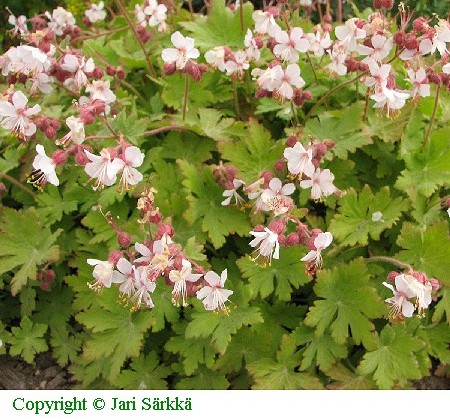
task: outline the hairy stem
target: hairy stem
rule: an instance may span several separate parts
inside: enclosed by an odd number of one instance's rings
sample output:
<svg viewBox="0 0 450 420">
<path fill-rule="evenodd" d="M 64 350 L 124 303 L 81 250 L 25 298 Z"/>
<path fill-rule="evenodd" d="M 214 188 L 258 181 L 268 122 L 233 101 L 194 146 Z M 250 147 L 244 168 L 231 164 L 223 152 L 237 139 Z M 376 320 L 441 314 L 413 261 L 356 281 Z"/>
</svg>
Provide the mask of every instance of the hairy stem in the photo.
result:
<svg viewBox="0 0 450 420">
<path fill-rule="evenodd" d="M 170 126 L 165 126 L 157 128 L 152 130 L 146 131 L 143 134 L 146 136 L 150 136 L 158 134 L 163 132 L 170 131 L 192 131 L 182 126 L 176 125 L 168 125 Z"/>
<path fill-rule="evenodd" d="M 115 0 L 118 7 L 121 13 L 127 21 L 128 25 L 132 30 L 134 34 L 140 45 L 146 59 L 148 67 L 150 72 L 153 77 L 156 77 L 157 75 L 156 71 L 147 53 L 145 46 L 143 42 L 140 38 L 135 26 L 131 20 L 129 16 L 127 11 L 120 0 Z"/>
<path fill-rule="evenodd" d="M 306 56 L 311 69 L 313 74 L 314 78 L 316 84 L 319 84 L 318 78 L 316 72 L 314 68 L 313 63 L 310 56 L 308 52 L 306 52 Z"/>
<path fill-rule="evenodd" d="M 432 113 L 429 124 L 428 129 L 425 135 L 422 147 L 423 150 L 423 148 L 426 144 L 428 140 L 434 125 L 439 99 L 441 87 L 441 83 L 439 83 L 437 88 L 434 105 Z"/>
<path fill-rule="evenodd" d="M 239 8 L 240 18 L 241 32 L 244 33 L 244 23 L 243 6 L 243 0 L 239 0 Z"/>
<path fill-rule="evenodd" d="M 367 114 L 368 106 L 369 102 L 370 88 L 367 88 L 365 96 L 365 101 L 363 113 L 362 120 L 364 122 L 366 118 Z"/>
<path fill-rule="evenodd" d="M 185 75 L 185 89 L 183 103 L 183 110 L 182 117 L 183 121 L 185 121 L 187 106 L 188 99 L 189 85 L 189 76 L 187 72 Z"/>
<path fill-rule="evenodd" d="M 405 269 L 406 269 L 410 272 L 414 271 L 413 267 L 410 265 L 402 262 L 396 259 L 391 257 L 381 256 L 375 256 L 371 257 L 365 258 L 366 261 L 371 262 L 386 262 L 395 265 L 400 268 Z"/>
<path fill-rule="evenodd" d="M 296 108 L 294 103 L 291 99 L 290 106 L 291 104 L 291 111 L 293 115 L 293 118 L 295 126 L 298 126 L 299 124 L 299 122 Z"/>
<path fill-rule="evenodd" d="M 238 96 L 237 85 L 236 80 L 233 79 L 233 90 L 235 106 L 235 109 L 237 117 L 239 118 L 240 114 L 239 98 Z"/>
</svg>

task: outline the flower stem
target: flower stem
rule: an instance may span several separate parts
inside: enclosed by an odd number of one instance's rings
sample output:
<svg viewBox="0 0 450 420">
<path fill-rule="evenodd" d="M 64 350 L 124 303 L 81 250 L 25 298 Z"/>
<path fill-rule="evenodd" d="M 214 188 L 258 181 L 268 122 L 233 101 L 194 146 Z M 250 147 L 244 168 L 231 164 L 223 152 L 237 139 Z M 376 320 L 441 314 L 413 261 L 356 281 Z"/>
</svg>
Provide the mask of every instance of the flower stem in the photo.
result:
<svg viewBox="0 0 450 420">
<path fill-rule="evenodd" d="M 317 75 L 313 65 L 313 63 L 310 56 L 308 52 L 306 52 L 306 56 L 311 69 L 314 77 L 315 82 L 318 86 L 319 83 Z"/>
<path fill-rule="evenodd" d="M 366 118 L 367 114 L 368 106 L 369 102 L 370 88 L 367 88 L 365 96 L 365 101 L 363 113 L 362 120 L 364 122 Z"/>
<path fill-rule="evenodd" d="M 343 15 L 343 13 L 342 0 L 338 0 L 338 4 L 337 19 L 338 23 L 342 23 Z"/>
<path fill-rule="evenodd" d="M 153 129 L 154 130 L 145 131 L 143 134 L 146 136 L 150 136 L 158 134 L 163 132 L 170 131 L 192 131 L 182 126 L 176 125 L 168 125 L 170 126 L 165 126 Z"/>
<path fill-rule="evenodd" d="M 189 77 L 188 73 L 186 73 L 185 84 L 185 89 L 183 103 L 183 112 L 182 117 L 183 121 L 185 121 L 187 106 L 188 99 L 189 85 Z"/>
<path fill-rule="evenodd" d="M 400 268 L 405 269 L 406 269 L 410 272 L 414 271 L 413 267 L 410 265 L 402 262 L 396 259 L 391 257 L 381 256 L 375 256 L 371 257 L 365 258 L 366 261 L 371 262 L 386 262 L 395 265 Z"/>
<path fill-rule="evenodd" d="M 2 172 L 0 172 L 0 179 L 4 179 L 16 186 L 31 196 L 36 200 L 42 202 L 40 203 L 46 204 L 38 195 L 24 186 L 22 184 L 12 177 Z"/>
<path fill-rule="evenodd" d="M 72 40 L 74 41 L 79 41 L 89 39 L 97 38 L 103 36 L 114 34 L 120 32 L 129 28 L 128 24 L 127 26 L 122 27 L 117 29 L 101 32 L 94 34 L 90 34 L 77 37 Z"/>
<path fill-rule="evenodd" d="M 191 20 L 194 20 L 194 11 L 193 7 L 192 0 L 188 0 L 188 5 L 191 17 Z"/>
<path fill-rule="evenodd" d="M 235 109 L 237 117 L 239 118 L 240 114 L 239 98 L 238 96 L 237 85 L 236 80 L 233 80 L 233 90 L 235 106 Z"/>
<path fill-rule="evenodd" d="M 241 32 L 244 33 L 244 23 L 243 6 L 243 0 L 239 0 L 239 8 L 240 18 Z"/>
<path fill-rule="evenodd" d="M 428 129 L 424 138 L 422 149 L 426 144 L 428 140 L 434 125 L 439 99 L 440 92 L 441 88 L 441 83 L 439 83 L 437 88 L 434 105 L 432 113 L 430 120 Z"/>
<path fill-rule="evenodd" d="M 297 127 L 299 124 L 299 122 L 296 108 L 295 107 L 294 103 L 291 99 L 290 106 L 291 104 L 291 111 L 293 115 L 294 123 Z"/>
<path fill-rule="evenodd" d="M 115 0 L 118 7 L 121 13 L 124 17 L 128 24 L 128 25 L 132 30 L 134 34 L 140 45 L 146 59 L 148 67 L 150 72 L 153 77 L 156 77 L 157 75 L 156 71 L 147 53 L 145 46 L 143 42 L 140 38 L 138 33 L 125 8 L 120 0 Z"/>
</svg>

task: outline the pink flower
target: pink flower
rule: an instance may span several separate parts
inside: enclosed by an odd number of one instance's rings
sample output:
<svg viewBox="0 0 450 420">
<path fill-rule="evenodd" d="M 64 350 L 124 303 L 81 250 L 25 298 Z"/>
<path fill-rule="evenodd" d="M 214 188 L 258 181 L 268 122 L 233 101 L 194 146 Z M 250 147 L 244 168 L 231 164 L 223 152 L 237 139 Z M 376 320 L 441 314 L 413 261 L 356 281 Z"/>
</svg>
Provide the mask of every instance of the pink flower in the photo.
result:
<svg viewBox="0 0 450 420">
<path fill-rule="evenodd" d="M 104 3 L 105 2 L 101 1 L 97 4 L 92 3 L 89 8 L 89 9 L 85 11 L 85 15 L 89 20 L 92 24 L 99 21 L 103 21 L 106 17 L 106 12 L 104 9 Z"/>
<path fill-rule="evenodd" d="M 300 75 L 300 67 L 296 64 L 289 64 L 285 70 L 282 70 L 281 66 L 276 66 L 274 69 L 279 84 L 274 91 L 275 95 L 282 100 L 291 100 L 293 96 L 294 90 L 293 88 L 301 88 L 305 85 L 305 81 Z"/>
<path fill-rule="evenodd" d="M 295 190 L 295 185 L 292 183 L 285 184 L 283 187 L 281 180 L 278 178 L 272 178 L 269 183 L 269 188 L 265 189 L 262 193 L 261 198 L 266 204 L 274 200 L 284 198 L 292 194 Z"/>
<path fill-rule="evenodd" d="M 69 27 L 74 26 L 76 22 L 73 14 L 61 7 L 58 7 L 52 11 L 52 16 L 49 12 L 45 12 L 46 17 L 50 20 L 48 23 L 48 28 L 52 30 L 55 34 L 59 36 L 63 35 L 65 29 Z"/>
<path fill-rule="evenodd" d="M 174 286 L 172 294 L 172 301 L 175 305 L 179 306 L 180 298 L 182 301 L 182 306 L 187 306 L 187 287 L 186 282 L 190 282 L 193 283 L 199 280 L 202 276 L 202 274 L 192 274 L 192 267 L 190 262 L 184 259 L 182 261 L 182 270 L 171 270 L 169 273 L 169 278 L 172 283 L 174 283 Z"/>
<path fill-rule="evenodd" d="M 79 58 L 72 54 L 66 54 L 63 59 L 61 66 L 62 69 L 71 73 L 74 73 L 74 78 L 73 80 L 75 85 L 78 89 L 82 87 L 87 85 L 88 79 L 86 73 L 90 73 L 94 71 L 95 67 L 94 61 L 90 57 L 86 62 L 84 57 Z"/>
<path fill-rule="evenodd" d="M 112 158 L 110 153 L 107 149 L 103 149 L 100 153 L 100 156 L 95 155 L 86 150 L 84 151 L 91 162 L 86 164 L 84 170 L 90 177 L 89 181 L 96 179 L 93 188 L 94 190 L 101 189 L 105 186 L 110 186 L 115 183 L 119 170 L 123 167 L 123 163 L 120 159 Z"/>
<path fill-rule="evenodd" d="M 261 255 L 264 260 L 264 264 L 268 261 L 269 265 L 271 264 L 272 258 L 279 259 L 279 251 L 280 247 L 278 239 L 278 235 L 266 227 L 263 232 L 255 231 L 250 231 L 250 235 L 251 234 L 256 237 L 248 244 L 253 247 L 258 247 L 258 249 L 254 251 L 255 255 L 251 260 L 256 261 Z"/>
<path fill-rule="evenodd" d="M 118 270 L 114 270 L 111 281 L 113 283 L 120 284 L 119 291 L 123 297 L 130 297 L 136 290 L 136 285 L 140 279 L 140 273 L 136 269 L 129 261 L 124 258 L 120 258 L 117 263 L 116 266 Z"/>
<path fill-rule="evenodd" d="M 203 303 L 206 310 L 214 311 L 218 310 L 222 311 L 228 315 L 230 310 L 225 305 L 229 298 L 234 292 L 230 290 L 224 289 L 224 284 L 227 279 L 227 270 L 225 269 L 221 274 L 221 276 L 212 271 L 207 272 L 204 276 L 207 285 L 197 291 L 196 295 L 199 300 L 203 300 Z"/>
<path fill-rule="evenodd" d="M 19 33 L 21 37 L 22 36 L 28 34 L 27 21 L 27 20 L 26 16 L 22 15 L 16 18 L 15 16 L 11 14 L 8 18 L 8 23 L 15 27 L 12 30 L 12 35 L 16 37 Z"/>
<path fill-rule="evenodd" d="M 289 172 L 294 175 L 303 174 L 303 173 L 310 177 L 314 174 L 315 168 L 312 162 L 312 149 L 305 149 L 301 143 L 297 142 L 293 147 L 289 147 L 284 150 L 284 156 L 287 160 L 288 168 Z"/>
<path fill-rule="evenodd" d="M 370 59 L 365 62 L 369 67 L 369 69 L 371 76 L 368 76 L 363 79 L 363 83 L 368 87 L 373 87 L 377 90 L 380 90 L 387 85 L 387 84 L 391 69 L 391 64 L 384 64 L 380 66 L 374 60 Z"/>
<path fill-rule="evenodd" d="M 340 76 L 346 75 L 348 70 L 346 63 L 347 58 L 347 54 L 346 54 L 344 45 L 338 41 L 334 45 L 332 50 L 328 52 L 331 56 L 332 62 L 325 67 L 332 72 Z"/>
<path fill-rule="evenodd" d="M 140 25 L 144 27 L 148 25 L 150 27 L 154 27 L 159 25 L 164 24 L 167 18 L 167 8 L 164 4 L 160 4 L 155 0 L 147 0 L 143 6 L 135 5 L 135 12 Z"/>
<path fill-rule="evenodd" d="M 390 116 L 392 110 L 396 111 L 401 108 L 405 105 L 406 101 L 410 96 L 409 93 L 395 89 L 390 89 L 384 86 L 380 91 L 373 95 L 371 95 L 371 99 L 375 100 L 374 108 L 386 108 L 388 116 Z"/>
<path fill-rule="evenodd" d="M 135 168 L 141 166 L 143 162 L 145 155 L 137 147 L 133 146 L 127 146 L 122 156 L 122 159 L 114 159 L 115 163 L 115 168 L 118 168 L 118 172 L 122 171 L 121 176 L 119 183 L 119 190 L 129 190 L 131 186 L 138 184 L 143 179 L 143 175 Z"/>
<path fill-rule="evenodd" d="M 45 73 L 41 72 L 43 73 L 38 73 L 29 79 L 31 83 L 30 89 L 30 93 L 36 93 L 39 91 L 46 94 L 51 92 L 52 88 L 51 84 L 53 81 L 53 77 L 49 76 Z"/>
<path fill-rule="evenodd" d="M 225 64 L 225 68 L 228 76 L 235 74 L 240 78 L 243 76 L 244 71 L 248 69 L 249 65 L 247 56 L 246 52 L 240 50 L 235 52 L 232 60 L 227 61 Z"/>
<path fill-rule="evenodd" d="M 384 282 L 382 284 L 394 292 L 394 296 L 385 300 L 385 302 L 390 303 L 392 306 L 389 316 L 395 318 L 400 316 L 400 312 L 404 317 L 412 317 L 414 310 L 414 305 L 407 300 L 415 296 L 415 294 L 410 288 L 409 284 L 405 279 L 404 275 L 400 275 L 395 277 L 395 283 L 396 289 L 390 284 Z"/>
<path fill-rule="evenodd" d="M 322 196 L 326 197 L 336 192 L 337 192 L 337 188 L 333 185 L 334 176 L 329 169 L 325 169 L 321 171 L 318 167 L 315 172 L 310 176 L 310 179 L 306 180 L 302 180 L 300 183 L 300 187 L 305 189 L 307 188 L 311 188 L 311 199 L 318 200 L 322 198 Z"/>
<path fill-rule="evenodd" d="M 197 59 L 200 54 L 198 49 L 194 48 L 195 40 L 189 37 L 185 37 L 178 31 L 173 33 L 171 37 L 172 44 L 176 47 L 174 48 L 167 48 L 162 51 L 162 58 L 164 62 L 169 63 L 175 63 L 178 70 L 184 69 L 187 63 L 191 59 Z"/>
<path fill-rule="evenodd" d="M 280 58 L 283 62 L 287 61 L 291 63 L 296 63 L 299 58 L 299 52 L 304 53 L 308 51 L 309 47 L 309 42 L 307 38 L 303 36 L 303 31 L 300 27 L 295 27 L 288 32 L 280 30 L 275 34 L 275 39 L 277 43 L 273 50 L 274 55 Z"/>
<path fill-rule="evenodd" d="M 308 264 L 317 268 L 320 268 L 322 264 L 322 259 L 321 252 L 326 248 L 332 243 L 333 237 L 329 231 L 324 233 L 320 233 L 314 240 L 314 245 L 315 249 L 309 251 L 307 255 L 302 258 L 301 257 L 301 261 L 308 263 Z"/>
<path fill-rule="evenodd" d="M 112 282 L 113 276 L 114 268 L 114 264 L 108 261 L 103 261 L 95 259 L 87 259 L 87 263 L 92 266 L 94 266 L 93 275 L 94 279 L 93 283 L 88 283 L 89 288 L 99 292 L 105 287 L 110 288 Z"/>
<path fill-rule="evenodd" d="M 132 309 L 133 312 L 139 310 L 143 302 L 148 308 L 153 308 L 154 304 L 151 298 L 151 293 L 153 293 L 156 287 L 156 283 L 153 281 L 149 281 L 147 277 L 147 272 L 144 267 L 138 267 L 133 271 L 135 271 L 134 284 L 136 290 L 133 295 L 129 298 L 129 302 L 134 302 Z"/>
<path fill-rule="evenodd" d="M 17 91 L 12 95 L 11 102 L 5 101 L 0 102 L 0 118 L 2 120 L 0 125 L 4 128 L 16 133 L 20 137 L 31 137 L 36 131 L 36 125 L 30 121 L 29 117 L 38 113 L 42 108 L 37 104 L 30 108 L 27 107 L 28 99 L 21 91 Z"/>
<path fill-rule="evenodd" d="M 254 60 L 256 61 L 260 59 L 260 54 L 261 56 L 260 50 L 251 30 L 252 29 L 248 29 L 244 39 L 244 44 L 246 48 L 246 52 L 248 60 Z"/>
<path fill-rule="evenodd" d="M 362 62 L 366 62 L 368 58 L 372 59 L 378 62 L 380 62 L 387 57 L 392 49 L 393 45 L 393 38 L 388 39 L 382 35 L 377 34 L 372 36 L 371 40 L 372 48 L 365 45 L 358 45 L 357 49 L 360 54 L 368 56 Z"/>
<path fill-rule="evenodd" d="M 419 48 L 417 49 L 406 49 L 400 53 L 399 58 L 405 61 L 411 60 L 415 58 L 423 56 L 428 54 L 432 51 L 433 47 L 433 43 L 432 42 L 429 38 L 424 38 L 426 39 L 422 39 L 419 43 Z"/>
<path fill-rule="evenodd" d="M 90 93 L 90 100 L 100 100 L 104 102 L 104 103 L 108 105 L 112 103 L 116 100 L 116 95 L 111 91 L 110 86 L 110 80 L 95 80 L 86 87 L 86 92 Z"/>
<path fill-rule="evenodd" d="M 442 57 L 450 52 L 449 51 L 446 44 L 450 42 L 450 26 L 449 22 L 443 19 L 439 19 L 439 23 L 434 27 L 435 31 L 432 42 L 432 46 L 431 53 L 434 53 L 437 49 Z"/>
<path fill-rule="evenodd" d="M 272 36 L 279 30 L 281 29 L 275 20 L 274 14 L 269 11 L 264 11 L 258 10 L 252 13 L 252 17 L 255 23 L 255 29 L 258 34 L 268 34 Z"/>
<path fill-rule="evenodd" d="M 244 199 L 237 193 L 237 189 L 246 184 L 241 180 L 237 179 L 233 179 L 233 189 L 228 189 L 224 191 L 222 195 L 227 198 L 221 202 L 221 205 L 230 205 L 232 198 L 234 197 L 236 205 L 241 206 L 244 204 Z"/>
<path fill-rule="evenodd" d="M 325 49 L 331 47 L 332 42 L 330 36 L 328 32 L 322 34 L 318 31 L 315 33 L 308 33 L 306 36 L 310 45 L 309 46 L 309 51 L 313 52 L 315 56 L 320 57 L 324 55 Z"/>
<path fill-rule="evenodd" d="M 225 60 L 224 62 L 225 54 L 225 48 L 221 46 L 217 47 L 216 47 L 211 50 L 207 51 L 204 56 L 207 63 L 223 72 L 225 72 Z"/>
<path fill-rule="evenodd" d="M 366 31 L 357 27 L 356 23 L 359 18 L 353 18 L 346 21 L 345 25 L 336 27 L 335 32 L 337 39 L 341 41 L 346 47 L 349 52 L 355 51 L 357 48 L 357 40 L 364 39 L 366 36 Z"/>
<path fill-rule="evenodd" d="M 71 116 L 66 119 L 66 124 L 70 130 L 67 134 L 60 139 L 55 142 L 58 145 L 63 145 L 66 147 L 72 142 L 75 144 L 79 145 L 83 143 L 85 139 L 85 131 L 83 122 L 79 118 Z"/>
<path fill-rule="evenodd" d="M 408 76 L 410 81 L 413 85 L 413 89 L 411 92 L 411 96 L 416 97 L 414 96 L 418 96 L 425 97 L 430 96 L 430 87 L 428 79 L 425 71 L 423 68 L 419 68 L 416 72 L 412 69 L 407 69 Z"/>
</svg>

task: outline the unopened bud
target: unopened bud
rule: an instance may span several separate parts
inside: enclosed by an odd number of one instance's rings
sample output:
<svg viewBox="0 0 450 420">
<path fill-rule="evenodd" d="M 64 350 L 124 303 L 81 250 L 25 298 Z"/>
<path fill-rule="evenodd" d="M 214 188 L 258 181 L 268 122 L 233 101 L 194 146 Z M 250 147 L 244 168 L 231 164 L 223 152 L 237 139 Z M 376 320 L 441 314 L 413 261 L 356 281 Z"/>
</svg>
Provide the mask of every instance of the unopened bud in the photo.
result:
<svg viewBox="0 0 450 420">
<path fill-rule="evenodd" d="M 65 163 L 67 159 L 67 153 L 63 150 L 59 150 L 55 151 L 52 157 L 53 162 L 57 165 L 61 165 Z"/>
<path fill-rule="evenodd" d="M 123 257 L 123 252 L 121 251 L 115 250 L 111 252 L 110 253 L 108 257 L 108 261 L 113 264 L 116 265 L 119 260 L 119 259 Z"/>
</svg>

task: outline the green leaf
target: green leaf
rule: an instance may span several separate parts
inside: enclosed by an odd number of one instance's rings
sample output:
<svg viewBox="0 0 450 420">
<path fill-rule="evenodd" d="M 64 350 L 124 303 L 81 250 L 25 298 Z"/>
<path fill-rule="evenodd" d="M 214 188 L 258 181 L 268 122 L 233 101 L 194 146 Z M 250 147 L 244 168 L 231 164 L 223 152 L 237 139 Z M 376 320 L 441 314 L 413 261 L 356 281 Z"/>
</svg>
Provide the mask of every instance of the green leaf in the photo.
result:
<svg viewBox="0 0 450 420">
<path fill-rule="evenodd" d="M 4 207 L 0 219 L 0 274 L 10 271 L 17 267 L 20 267 L 14 276 L 11 282 L 11 291 L 14 296 L 26 284 L 29 279 L 35 279 L 38 266 L 46 262 L 59 260 L 59 247 L 54 244 L 62 230 L 58 230 L 53 233 L 49 229 L 44 227 L 42 222 L 34 208 L 17 211 L 10 208 Z"/>
<path fill-rule="evenodd" d="M 358 368 L 359 372 L 365 375 L 372 375 L 379 388 L 384 389 L 391 389 L 396 382 L 401 386 L 406 384 L 409 379 L 420 379 L 422 375 L 420 371 L 418 362 L 415 355 L 423 346 L 421 340 L 408 334 L 404 326 L 398 325 L 394 326 L 386 325 L 377 339 L 377 345 L 375 350 L 367 352 L 364 356 Z"/>
<path fill-rule="evenodd" d="M 434 313 L 432 319 L 433 322 L 440 322 L 445 315 L 447 323 L 450 325 L 450 293 L 448 288 L 444 288 L 441 292 L 441 297 L 438 303 L 436 304 Z"/>
<path fill-rule="evenodd" d="M 296 345 L 293 338 L 286 335 L 282 339 L 280 348 L 275 360 L 267 358 L 263 358 L 252 363 L 248 367 L 249 372 L 254 378 L 255 382 L 251 389 L 289 390 L 287 389 L 322 389 L 323 387 L 318 378 L 305 373 L 300 373 L 295 370 L 299 364 L 300 358 L 299 354 L 296 350 Z"/>
<path fill-rule="evenodd" d="M 113 127 L 116 131 L 124 135 L 127 140 L 136 145 L 138 144 L 140 138 L 143 137 L 145 131 L 148 125 L 148 120 L 143 118 L 138 118 L 136 111 L 130 113 L 129 110 L 123 109 L 112 121 Z"/>
<path fill-rule="evenodd" d="M 334 381 L 326 386 L 328 389 L 345 390 L 369 390 L 376 389 L 375 383 L 370 379 L 356 372 L 351 371 L 342 365 L 341 364 L 337 364 L 326 371 L 326 374 Z"/>
<path fill-rule="evenodd" d="M 245 33 L 248 27 L 253 27 L 253 22 L 251 16 L 253 11 L 253 7 L 250 1 L 243 5 L 244 27 L 244 31 L 241 30 L 240 14 L 232 12 L 225 4 L 225 0 L 212 0 L 210 3 L 210 14 L 206 17 L 197 14 L 195 22 L 182 22 L 181 25 L 190 32 L 199 47 L 206 49 L 210 49 L 219 46 L 225 45 L 231 48 L 244 48 L 243 41 L 243 33 Z"/>
<path fill-rule="evenodd" d="M 435 277 L 446 285 L 450 287 L 450 254 L 448 226 L 447 222 L 440 222 L 432 226 L 421 229 L 410 223 L 404 223 L 400 236 L 398 237 L 397 244 L 403 248 L 395 257 L 401 261 L 411 264 L 417 271 L 423 271 L 430 277 Z"/>
<path fill-rule="evenodd" d="M 22 317 L 27 316 L 29 317 L 35 309 L 36 305 L 36 291 L 33 287 L 29 286 L 25 288 L 21 292 L 20 296 L 21 308 L 21 315 Z"/>
<path fill-rule="evenodd" d="M 293 332 L 293 336 L 297 345 L 306 345 L 304 350 L 302 362 L 300 368 L 302 370 L 308 369 L 313 364 L 319 367 L 322 371 L 326 371 L 340 359 L 347 357 L 347 349 L 344 345 L 337 344 L 330 334 L 326 333 L 319 337 L 315 336 L 313 328 L 308 327 L 302 324 Z"/>
<path fill-rule="evenodd" d="M 207 108 L 201 108 L 198 112 L 199 120 L 197 125 L 200 133 L 217 141 L 230 141 L 237 137 L 243 137 L 246 135 L 245 124 L 232 118 L 224 118 L 222 114 L 215 109 Z"/>
<path fill-rule="evenodd" d="M 33 324 L 31 320 L 27 317 L 21 319 L 20 327 L 12 327 L 12 335 L 10 339 L 11 346 L 9 351 L 11 356 L 20 356 L 28 363 L 32 363 L 36 354 L 46 351 L 48 347 L 45 339 L 43 338 L 48 328 L 48 325 L 38 324 Z"/>
<path fill-rule="evenodd" d="M 245 214 L 234 207 L 222 206 L 223 196 L 222 197 L 223 190 L 217 183 L 214 178 L 211 168 L 205 168 L 201 173 L 195 166 L 183 161 L 177 161 L 183 173 L 184 177 L 183 185 L 187 194 L 187 199 L 189 203 L 189 207 L 184 214 L 186 220 L 192 225 L 199 219 L 201 222 L 201 227 L 203 232 L 207 233 L 210 240 L 216 249 L 221 247 L 225 242 L 227 236 L 232 233 L 236 233 L 241 236 L 247 235 L 251 228 L 248 219 Z"/>
<path fill-rule="evenodd" d="M 175 389 L 180 390 L 226 390 L 229 386 L 229 382 L 224 375 L 206 368 L 207 367 L 200 367 L 193 376 L 189 376 L 182 379 L 175 384 Z"/>
<path fill-rule="evenodd" d="M 169 388 L 165 379 L 170 375 L 171 371 L 169 367 L 162 365 L 159 357 L 154 350 L 147 355 L 141 355 L 136 359 L 133 360 L 129 369 L 122 370 L 122 371 L 115 382 L 120 388 L 131 390 L 164 390 Z"/>
<path fill-rule="evenodd" d="M 46 192 L 40 195 L 41 199 L 42 200 L 38 202 L 40 207 L 36 211 L 44 218 L 50 222 L 53 223 L 62 219 L 63 214 L 68 214 L 76 210 L 77 210 L 77 200 L 63 199 L 61 196 L 57 187 L 49 186 L 46 188 Z"/>
<path fill-rule="evenodd" d="M 316 327 L 316 336 L 321 337 L 329 327 L 331 335 L 337 344 L 344 344 L 349 336 L 349 329 L 356 344 L 362 343 L 367 349 L 373 348 L 374 344 L 374 326 L 369 319 L 380 318 L 385 314 L 385 308 L 374 287 L 370 285 L 367 268 L 362 259 L 352 261 L 347 265 L 341 265 L 331 270 L 323 270 L 318 276 L 314 290 L 318 297 L 324 299 L 314 301 L 314 306 L 310 308 L 304 323 L 312 327 Z"/>
<path fill-rule="evenodd" d="M 52 353 L 59 365 L 63 367 L 67 365 L 69 361 L 74 362 L 81 348 L 81 340 L 78 335 L 70 335 L 67 329 L 61 327 L 51 328 L 51 335 L 50 342 L 53 353 Z"/>
<path fill-rule="evenodd" d="M 304 263 L 299 260 L 304 254 L 300 248 L 296 247 L 287 247 L 280 250 L 280 260 L 272 260 L 271 266 L 262 267 L 248 257 L 243 257 L 236 262 L 241 272 L 243 277 L 249 279 L 252 296 L 255 297 L 259 294 L 263 300 L 275 291 L 275 296 L 284 301 L 290 301 L 292 291 L 311 281 L 311 277 L 307 276 L 305 273 Z"/>
<path fill-rule="evenodd" d="M 406 164 L 406 168 L 401 174 L 395 185 L 395 187 L 406 192 L 411 195 L 417 191 L 427 197 L 431 196 L 440 186 L 447 185 L 450 178 L 450 143 L 448 140 L 450 137 L 450 127 L 446 128 L 437 130 L 433 133 L 424 149 L 420 152 L 406 154 L 404 158 Z"/>
<path fill-rule="evenodd" d="M 369 234 L 372 239 L 376 240 L 380 240 L 380 234 L 386 229 L 390 229 L 400 217 L 402 211 L 406 211 L 407 207 L 407 202 L 400 197 L 394 198 L 390 195 L 389 187 L 384 187 L 374 195 L 367 184 L 358 195 L 352 187 L 342 198 L 339 203 L 341 207 L 330 224 L 329 228 L 335 238 L 343 245 L 368 244 Z M 382 212 L 381 220 L 377 221 L 372 221 L 372 215 L 377 212 Z"/>
<path fill-rule="evenodd" d="M 227 348 L 232 336 L 244 325 L 251 325 L 263 322 L 263 319 L 258 308 L 239 306 L 235 310 L 234 308 L 229 316 L 223 313 L 215 314 L 206 311 L 193 313 L 192 318 L 186 328 L 186 338 L 203 338 L 210 337 L 211 343 L 219 353 L 224 353 Z"/>
<path fill-rule="evenodd" d="M 330 139 L 335 142 L 335 146 L 332 150 L 335 155 L 341 159 L 347 160 L 348 152 L 355 152 L 357 148 L 360 148 L 365 145 L 372 143 L 372 138 L 362 132 L 363 123 L 361 119 L 364 105 L 362 102 L 358 102 L 353 105 L 340 110 L 330 111 L 321 113 L 318 118 L 310 119 L 306 122 L 305 129 L 305 133 L 321 140 Z"/>
<path fill-rule="evenodd" d="M 0 355 L 6 354 L 6 343 L 9 343 L 11 338 L 11 334 L 7 331 L 5 330 L 4 326 L 1 321 L 0 324 Z"/>
<path fill-rule="evenodd" d="M 282 157 L 284 146 L 283 142 L 274 142 L 271 137 L 270 133 L 261 125 L 251 119 L 248 124 L 248 134 L 241 140 L 232 142 L 220 143 L 219 148 L 223 159 L 229 160 L 238 170 L 241 178 L 248 183 L 253 183 L 260 177 L 261 173 L 267 170 L 273 170 L 273 166 L 277 160 Z"/>
<path fill-rule="evenodd" d="M 150 328 L 152 317 L 151 312 L 147 310 L 143 310 L 136 313 L 131 313 L 130 310 L 121 306 L 115 300 L 116 290 L 108 290 L 108 297 L 104 290 L 102 297 L 103 302 L 101 309 L 97 307 L 77 315 L 77 320 L 91 330 L 93 334 L 85 341 L 83 356 L 88 360 L 92 361 L 104 358 L 108 358 L 111 364 L 110 371 L 108 377 L 112 381 L 117 377 L 124 362 L 130 357 L 136 357 L 139 355 L 145 332 Z"/>
<path fill-rule="evenodd" d="M 443 364 L 450 364 L 450 328 L 448 325 L 441 323 L 442 324 L 423 326 L 425 325 L 420 325 L 418 329 L 415 331 L 415 335 L 423 340 L 426 344 L 426 350 L 429 355 L 439 360 Z"/>
</svg>

